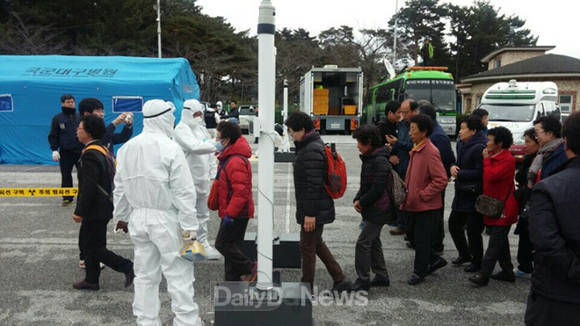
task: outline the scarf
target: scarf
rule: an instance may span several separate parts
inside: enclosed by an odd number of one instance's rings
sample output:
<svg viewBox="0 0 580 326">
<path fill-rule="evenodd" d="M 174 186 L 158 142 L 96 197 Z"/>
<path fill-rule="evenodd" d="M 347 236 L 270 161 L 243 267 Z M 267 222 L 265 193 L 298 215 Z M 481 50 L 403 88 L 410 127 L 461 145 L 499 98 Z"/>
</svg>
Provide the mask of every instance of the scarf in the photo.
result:
<svg viewBox="0 0 580 326">
<path fill-rule="evenodd" d="M 528 185 L 531 189 L 535 184 L 537 179 L 537 175 L 541 168 L 542 168 L 545 155 L 548 155 L 554 152 L 562 142 L 562 138 L 557 138 L 542 146 L 539 150 L 536 156 L 529 169 L 528 174 Z"/>
</svg>

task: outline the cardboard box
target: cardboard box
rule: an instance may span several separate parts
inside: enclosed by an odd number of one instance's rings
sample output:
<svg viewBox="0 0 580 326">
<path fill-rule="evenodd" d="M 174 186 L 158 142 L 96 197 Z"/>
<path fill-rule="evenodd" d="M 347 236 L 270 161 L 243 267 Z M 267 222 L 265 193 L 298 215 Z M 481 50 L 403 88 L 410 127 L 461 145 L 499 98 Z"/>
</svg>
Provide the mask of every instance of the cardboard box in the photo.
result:
<svg viewBox="0 0 580 326">
<path fill-rule="evenodd" d="M 357 110 L 356 105 L 344 105 L 344 114 L 347 115 L 356 115 Z"/>
</svg>

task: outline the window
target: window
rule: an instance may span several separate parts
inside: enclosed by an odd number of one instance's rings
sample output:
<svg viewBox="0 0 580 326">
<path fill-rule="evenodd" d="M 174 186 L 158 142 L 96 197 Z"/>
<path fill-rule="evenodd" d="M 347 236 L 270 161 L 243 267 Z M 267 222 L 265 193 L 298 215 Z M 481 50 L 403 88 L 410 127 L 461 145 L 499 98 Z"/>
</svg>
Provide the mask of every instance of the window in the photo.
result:
<svg viewBox="0 0 580 326">
<path fill-rule="evenodd" d="M 498 68 L 501 67 L 501 59 L 499 58 L 497 59 L 495 59 L 494 62 L 494 68 Z"/>
<path fill-rule="evenodd" d="M 12 95 L 10 94 L 0 94 L 0 112 L 13 112 L 13 106 Z"/>
<path fill-rule="evenodd" d="M 113 113 L 132 112 L 142 112 L 143 98 L 139 96 L 113 96 L 113 102 L 112 109 Z"/>
<path fill-rule="evenodd" d="M 566 113 L 570 113 L 572 110 L 572 100 L 573 96 L 571 95 L 560 95 L 559 98 L 560 108 L 561 112 Z"/>
</svg>

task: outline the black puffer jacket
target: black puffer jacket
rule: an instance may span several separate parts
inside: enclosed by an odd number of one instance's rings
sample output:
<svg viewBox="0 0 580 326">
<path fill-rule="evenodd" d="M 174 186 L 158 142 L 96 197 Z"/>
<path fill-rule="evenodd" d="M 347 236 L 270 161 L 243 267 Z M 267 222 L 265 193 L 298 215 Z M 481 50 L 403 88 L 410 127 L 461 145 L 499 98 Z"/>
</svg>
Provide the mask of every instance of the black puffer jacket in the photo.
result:
<svg viewBox="0 0 580 326">
<path fill-rule="evenodd" d="M 460 212 L 475 212 L 475 202 L 477 197 L 481 194 L 482 190 L 483 161 L 482 152 L 486 146 L 487 137 L 482 134 L 484 133 L 478 132 L 470 139 L 465 143 L 457 141 L 457 166 L 459 166 L 460 170 L 455 181 L 455 196 L 452 205 L 452 210 Z"/>
<path fill-rule="evenodd" d="M 296 158 L 294 164 L 294 179 L 296 202 L 296 215 L 297 223 L 303 225 L 305 216 L 316 217 L 316 224 L 325 224 L 332 223 L 335 218 L 334 202 L 327 192 L 324 187 L 327 177 L 327 167 L 326 154 L 322 140 L 317 132 L 306 134 L 302 141 L 295 142 L 296 150 Z"/>
<path fill-rule="evenodd" d="M 77 203 L 75 214 L 82 217 L 86 221 L 108 221 L 112 218 L 113 206 L 111 199 L 102 191 L 106 191 L 109 195 L 112 193 L 111 184 L 111 172 L 107 167 L 107 159 L 102 153 L 91 149 L 83 153 L 80 159 L 80 166 L 78 172 L 78 178 L 79 190 Z M 99 140 L 90 144 L 104 146 L 101 140 Z M 98 189 L 100 185 L 102 190 Z"/>
<path fill-rule="evenodd" d="M 360 188 L 354 200 L 355 201 L 359 200 L 362 207 L 362 216 L 364 220 L 377 224 L 384 225 L 390 218 L 393 207 L 391 203 L 392 194 L 388 193 L 387 190 L 393 188 L 390 184 L 392 170 L 391 165 L 388 160 L 388 154 L 385 148 L 378 148 L 371 153 L 362 155 L 360 157 L 362 161 Z"/>
<path fill-rule="evenodd" d="M 580 304 L 580 219 L 578 215 L 580 208 L 580 202 L 577 197 L 580 192 L 580 156 L 569 160 L 556 174 L 541 181 L 534 186 L 530 200 L 529 225 L 530 238 L 534 246 L 534 271 L 532 275 L 532 291 L 553 300 L 571 303 Z"/>
</svg>

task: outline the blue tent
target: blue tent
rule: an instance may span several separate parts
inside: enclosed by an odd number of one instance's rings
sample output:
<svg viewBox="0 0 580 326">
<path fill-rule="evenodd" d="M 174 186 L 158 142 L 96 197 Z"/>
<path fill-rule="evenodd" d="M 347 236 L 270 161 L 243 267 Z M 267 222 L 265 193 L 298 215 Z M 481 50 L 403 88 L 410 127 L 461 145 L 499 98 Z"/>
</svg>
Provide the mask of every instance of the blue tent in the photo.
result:
<svg viewBox="0 0 580 326">
<path fill-rule="evenodd" d="M 176 118 L 179 119 L 183 101 L 192 98 L 199 99 L 200 91 L 194 75 L 187 60 L 182 58 L 171 58 L 165 59 L 133 57 L 38 56 L 0 56 L 0 163 L 9 164 L 53 164 L 48 139 L 52 117 L 61 112 L 60 96 L 64 94 L 71 94 L 75 97 L 77 105 L 85 97 L 96 97 L 104 104 L 106 124 L 110 123 L 120 112 L 134 112 L 134 135 L 140 134 L 142 127 L 142 104 L 148 100 L 156 98 L 173 101 L 177 108 Z M 119 126 L 117 132 L 123 127 Z"/>
</svg>

